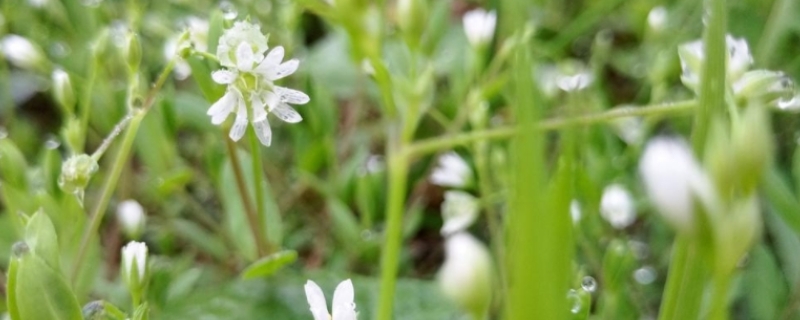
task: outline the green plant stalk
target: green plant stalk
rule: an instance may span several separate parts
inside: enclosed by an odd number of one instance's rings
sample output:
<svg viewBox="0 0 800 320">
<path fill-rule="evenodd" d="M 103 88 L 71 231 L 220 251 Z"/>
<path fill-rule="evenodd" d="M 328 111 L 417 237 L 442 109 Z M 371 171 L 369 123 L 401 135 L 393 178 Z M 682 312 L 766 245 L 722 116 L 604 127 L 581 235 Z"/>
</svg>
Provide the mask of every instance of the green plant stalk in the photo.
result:
<svg viewBox="0 0 800 320">
<path fill-rule="evenodd" d="M 795 12 L 796 1 L 790 0 L 775 0 L 772 5 L 772 10 L 769 17 L 757 47 L 756 58 L 755 60 L 761 63 L 767 63 L 766 67 L 769 67 L 777 50 L 776 49 L 781 38 L 792 28 L 787 25 L 792 23 L 793 14 Z"/>
<path fill-rule="evenodd" d="M 253 239 L 257 252 L 258 257 L 266 256 L 266 246 L 264 242 L 264 238 L 261 232 L 261 228 L 259 226 L 260 219 L 254 208 L 249 196 L 245 178 L 239 160 L 236 148 L 235 143 L 226 136 L 222 137 L 226 144 L 226 149 L 229 155 L 235 179 L 238 192 L 240 195 Z"/>
<path fill-rule="evenodd" d="M 506 270 L 504 266 L 505 260 L 505 252 L 503 231 L 501 223 L 502 217 L 499 211 L 496 210 L 495 203 L 489 201 L 492 191 L 491 175 L 489 170 L 487 158 L 488 152 L 488 141 L 483 140 L 474 142 L 475 165 L 477 170 L 478 186 L 486 217 L 490 234 L 490 242 L 494 255 L 495 261 L 499 264 L 497 269 L 500 280 L 500 286 L 496 286 L 499 290 L 500 295 L 492 295 L 496 297 L 501 297 L 506 291 Z"/>
<path fill-rule="evenodd" d="M 731 284 L 731 278 L 729 272 L 721 272 L 717 271 L 714 275 L 713 280 L 713 294 L 712 296 L 710 313 L 708 319 L 713 320 L 727 320 L 730 318 L 728 308 L 728 294 Z"/>
<path fill-rule="evenodd" d="M 705 280 L 705 270 L 702 263 L 698 263 L 702 258 L 698 245 L 691 237 L 684 235 L 678 235 L 673 246 L 672 259 L 670 263 L 668 276 L 659 316 L 659 320 L 675 320 L 698 319 L 700 311 Z"/>
<path fill-rule="evenodd" d="M 252 169 L 255 176 L 254 181 L 254 185 L 256 208 L 259 223 L 256 227 L 261 230 L 260 234 L 262 235 L 264 241 L 266 241 L 266 254 L 270 253 L 273 244 L 270 243 L 266 233 L 267 232 L 263 222 L 267 219 L 265 204 L 265 199 L 263 198 L 264 188 L 261 180 L 264 176 L 261 155 L 261 145 L 256 136 L 254 128 L 250 127 L 248 131 L 248 136 L 250 144 L 252 161 Z"/>
<path fill-rule="evenodd" d="M 92 60 L 89 67 L 88 76 L 84 85 L 80 102 L 80 109 L 79 118 L 82 132 L 84 137 L 88 136 L 90 110 L 92 105 L 92 100 L 94 89 L 94 84 L 97 77 L 99 61 L 99 55 L 92 49 Z M 74 152 L 79 153 L 85 147 L 85 140 L 81 141 L 82 145 Z"/>
<path fill-rule="evenodd" d="M 405 129 L 394 128 L 390 131 L 388 148 L 387 152 L 388 161 L 389 194 L 387 203 L 386 222 L 387 228 L 381 260 L 381 281 L 377 320 L 392 320 L 394 294 L 396 285 L 396 277 L 398 272 L 400 251 L 402 242 L 402 221 L 405 201 L 409 161 L 405 151 L 410 135 L 405 133 Z"/>
</svg>

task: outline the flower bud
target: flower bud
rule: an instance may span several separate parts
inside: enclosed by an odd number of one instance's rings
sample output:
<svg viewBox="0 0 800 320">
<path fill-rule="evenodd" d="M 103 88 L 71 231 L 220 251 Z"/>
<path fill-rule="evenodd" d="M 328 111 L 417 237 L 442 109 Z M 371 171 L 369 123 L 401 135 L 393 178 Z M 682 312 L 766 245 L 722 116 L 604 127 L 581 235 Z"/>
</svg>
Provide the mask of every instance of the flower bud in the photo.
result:
<svg viewBox="0 0 800 320">
<path fill-rule="evenodd" d="M 495 30 L 497 17 L 495 11 L 487 11 L 481 8 L 477 8 L 464 14 L 463 19 L 463 26 L 469 43 L 475 48 L 483 48 L 492 40 Z"/>
<path fill-rule="evenodd" d="M 0 50 L 3 54 L 10 62 L 18 67 L 26 69 L 37 69 L 47 62 L 46 61 L 43 52 L 38 46 L 26 38 L 18 35 L 11 34 L 0 40 Z"/>
<path fill-rule="evenodd" d="M 469 186 L 473 182 L 472 172 L 467 162 L 456 153 L 454 152 L 450 152 L 441 156 L 438 161 L 438 165 L 433 171 L 430 178 L 432 183 L 441 186 L 463 188 Z"/>
<path fill-rule="evenodd" d="M 626 188 L 617 184 L 613 184 L 606 187 L 603 192 L 600 205 L 600 212 L 602 217 L 611 224 L 611 226 L 617 229 L 624 229 L 633 223 L 636 218 L 636 213 L 632 197 Z"/>
<path fill-rule="evenodd" d="M 445 199 L 442 205 L 442 213 L 444 221 L 441 231 L 441 235 L 447 235 L 466 230 L 477 219 L 479 206 L 477 199 L 468 193 L 460 191 L 446 191 L 444 197 Z"/>
<path fill-rule="evenodd" d="M 70 79 L 69 74 L 61 69 L 55 69 L 52 74 L 53 90 L 56 102 L 60 104 L 68 114 L 72 114 L 76 103 L 76 99 Z"/>
<path fill-rule="evenodd" d="M 142 50 L 140 41 L 139 36 L 135 33 L 128 33 L 125 49 L 125 56 L 129 70 L 133 73 L 138 72 L 142 57 Z"/>
<path fill-rule="evenodd" d="M 794 83 L 786 76 L 782 72 L 778 72 L 766 70 L 753 70 L 743 74 L 741 78 L 733 84 L 733 89 L 734 95 L 737 101 L 750 101 L 767 103 L 775 105 L 781 99 L 786 99 L 791 98 L 794 93 Z"/>
<path fill-rule="evenodd" d="M 757 196 L 753 194 L 748 197 L 734 200 L 725 211 L 716 216 L 717 220 L 712 220 L 711 224 L 714 234 L 714 250 L 716 262 L 716 268 L 715 272 L 728 273 L 733 271 L 737 266 L 741 260 L 749 251 L 761 232 L 762 226 L 761 216 L 759 210 Z"/>
<path fill-rule="evenodd" d="M 79 118 L 73 116 L 65 119 L 66 122 L 63 127 L 61 132 L 61 136 L 71 152 L 70 153 L 74 154 L 78 153 L 83 150 L 84 138 L 81 127 L 81 122 Z"/>
<path fill-rule="evenodd" d="M 133 296 L 140 295 L 144 287 L 145 281 L 147 275 L 148 249 L 144 242 L 131 241 L 122 248 L 122 276 Z"/>
<path fill-rule="evenodd" d="M 63 163 L 60 177 L 58 182 L 60 187 L 66 192 L 71 193 L 81 192 L 85 189 L 94 173 L 99 169 L 99 167 L 96 160 L 90 156 L 85 154 L 71 156 Z"/>
<path fill-rule="evenodd" d="M 661 33 L 666 29 L 668 21 L 668 13 L 665 7 L 661 6 L 657 6 L 650 11 L 647 17 L 647 22 L 650 29 L 651 30 L 656 33 Z"/>
<path fill-rule="evenodd" d="M 144 209 L 136 200 L 127 200 L 120 203 L 117 208 L 117 219 L 124 233 L 131 239 L 138 239 L 144 230 L 146 218 Z"/>
<path fill-rule="evenodd" d="M 445 244 L 445 261 L 438 273 L 438 282 L 444 294 L 473 316 L 474 319 L 483 319 L 486 315 L 491 301 L 493 270 L 491 257 L 486 247 L 476 239 L 467 233 L 460 232 L 448 237 Z"/>
<path fill-rule="evenodd" d="M 407 43 L 412 47 L 417 47 L 422 38 L 428 22 L 428 9 L 427 5 L 428 1 L 424 0 L 399 0 L 397 3 L 397 18 L 398 24 L 403 33 Z"/>
</svg>

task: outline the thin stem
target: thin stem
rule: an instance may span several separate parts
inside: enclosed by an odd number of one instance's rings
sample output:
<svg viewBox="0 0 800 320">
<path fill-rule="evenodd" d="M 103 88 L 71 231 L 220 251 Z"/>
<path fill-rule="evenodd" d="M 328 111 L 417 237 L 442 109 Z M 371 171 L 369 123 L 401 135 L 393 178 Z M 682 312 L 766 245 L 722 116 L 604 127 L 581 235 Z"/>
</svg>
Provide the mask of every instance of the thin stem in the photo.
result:
<svg viewBox="0 0 800 320">
<path fill-rule="evenodd" d="M 730 287 L 730 278 L 727 272 L 716 272 L 713 281 L 713 292 L 711 306 L 711 310 L 708 319 L 713 320 L 727 320 L 730 318 L 728 310 L 728 294 Z"/>
<path fill-rule="evenodd" d="M 262 183 L 262 179 L 264 176 L 261 155 L 261 144 L 257 138 L 254 128 L 250 127 L 248 131 L 248 135 L 251 151 L 251 156 L 252 168 L 254 176 L 254 187 L 256 204 L 256 208 L 258 216 L 264 219 L 259 221 L 263 221 L 266 220 L 266 213 L 265 200 L 263 196 L 264 192 L 264 187 Z M 267 232 L 263 223 L 259 223 L 257 227 L 260 229 L 264 240 L 267 241 L 267 253 L 269 253 L 271 245 L 267 237 Z"/>
<path fill-rule="evenodd" d="M 257 214 L 249 197 L 244 176 L 238 156 L 235 144 L 227 136 L 222 139 L 226 142 L 227 151 L 228 151 L 235 178 L 237 187 L 244 207 L 245 207 L 245 212 L 257 250 L 259 256 L 264 256 L 266 253 L 266 246 L 264 243 L 264 238 L 261 232 L 259 215 Z"/>
<path fill-rule="evenodd" d="M 107 136 L 99 147 L 95 151 L 92 155 L 92 157 L 95 161 L 99 161 L 102 156 L 109 147 L 116 137 L 125 129 L 132 119 L 134 117 L 130 114 L 128 114 L 119 122 Z"/>
</svg>

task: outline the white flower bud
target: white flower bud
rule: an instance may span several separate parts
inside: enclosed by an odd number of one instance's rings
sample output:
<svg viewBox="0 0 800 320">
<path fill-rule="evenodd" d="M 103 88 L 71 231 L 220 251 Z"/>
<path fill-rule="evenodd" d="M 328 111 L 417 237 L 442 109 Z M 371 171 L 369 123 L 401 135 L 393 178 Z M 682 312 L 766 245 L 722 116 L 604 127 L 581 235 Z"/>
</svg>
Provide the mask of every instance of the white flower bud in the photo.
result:
<svg viewBox="0 0 800 320">
<path fill-rule="evenodd" d="M 148 249 L 144 242 L 131 241 L 122 248 L 122 265 L 124 278 L 129 287 L 132 292 L 139 292 L 145 286 L 143 286 L 147 273 Z"/>
<path fill-rule="evenodd" d="M 134 239 L 138 238 L 140 236 L 144 229 L 146 218 L 144 209 L 136 200 L 127 200 L 120 203 L 117 208 L 117 219 L 124 232 L 129 238 Z"/>
<path fill-rule="evenodd" d="M 79 192 L 85 189 L 94 173 L 99 169 L 99 167 L 96 160 L 90 156 L 85 154 L 71 156 L 63 163 L 58 182 L 60 187 L 66 192 L 72 193 Z"/>
<path fill-rule="evenodd" d="M 21 68 L 30 69 L 38 68 L 45 60 L 41 49 L 29 40 L 21 36 L 11 34 L 0 40 L 0 49 L 5 57 L 13 64 Z"/>
<path fill-rule="evenodd" d="M 56 101 L 66 110 L 71 112 L 74 108 L 76 101 L 69 75 L 63 69 L 55 69 L 52 75 L 53 87 L 53 91 Z"/>
<path fill-rule="evenodd" d="M 615 229 L 624 229 L 633 223 L 636 218 L 636 213 L 632 197 L 626 188 L 617 184 L 613 184 L 606 187 L 603 192 L 600 205 L 600 212 L 602 217 L 612 225 Z"/>
<path fill-rule="evenodd" d="M 676 138 L 658 137 L 652 139 L 646 146 L 639 165 L 639 170 L 646 190 L 651 200 L 666 221 L 682 232 L 693 232 L 695 223 L 694 210 L 694 202 L 707 203 L 713 196 L 713 187 L 710 181 L 694 157 L 689 146 L 682 140 Z"/>
<path fill-rule="evenodd" d="M 357 320 L 356 304 L 354 302 L 354 288 L 351 280 L 348 279 L 341 282 L 335 289 L 332 303 L 331 314 L 328 313 L 327 302 L 322 290 L 314 281 L 308 280 L 304 288 L 306 295 L 314 320 Z"/>
<path fill-rule="evenodd" d="M 444 195 L 445 200 L 442 206 L 442 213 L 444 221 L 441 231 L 441 235 L 447 235 L 466 230 L 477 219 L 479 206 L 477 199 L 468 193 L 460 191 L 447 191 Z"/>
<path fill-rule="evenodd" d="M 661 6 L 657 6 L 650 11 L 648 15 L 647 20 L 649 27 L 654 31 L 659 32 L 664 31 L 667 25 L 668 19 L 668 13 L 665 7 Z"/>
<path fill-rule="evenodd" d="M 464 14 L 463 19 L 463 26 L 468 40 L 471 45 L 476 48 L 483 47 L 491 41 L 495 31 L 496 23 L 496 15 L 495 11 L 487 11 L 481 8 L 477 8 Z"/>
<path fill-rule="evenodd" d="M 462 232 L 447 237 L 445 245 L 445 261 L 437 275 L 439 284 L 444 294 L 473 316 L 474 319 L 481 319 L 485 316 L 491 301 L 493 270 L 491 256 L 487 248 L 480 242 L 468 233 Z"/>
<path fill-rule="evenodd" d="M 472 172 L 467 162 L 456 153 L 454 152 L 450 152 L 443 155 L 439 158 L 438 165 L 433 171 L 431 175 L 431 182 L 436 185 L 450 187 L 456 187 L 460 188 L 468 186 L 472 181 Z"/>
</svg>

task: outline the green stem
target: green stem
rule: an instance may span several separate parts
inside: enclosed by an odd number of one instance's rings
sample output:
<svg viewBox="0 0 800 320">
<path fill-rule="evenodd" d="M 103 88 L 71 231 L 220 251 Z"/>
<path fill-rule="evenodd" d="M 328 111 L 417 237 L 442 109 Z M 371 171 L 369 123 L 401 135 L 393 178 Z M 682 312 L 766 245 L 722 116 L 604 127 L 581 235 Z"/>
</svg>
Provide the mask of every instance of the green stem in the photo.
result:
<svg viewBox="0 0 800 320">
<path fill-rule="evenodd" d="M 726 0 L 706 0 L 705 7 L 708 13 L 707 27 L 704 34 L 704 43 L 705 57 L 702 71 L 699 98 L 699 107 L 696 112 L 692 135 L 694 149 L 697 154 L 702 155 L 709 130 L 711 120 L 724 115 L 726 108 L 725 98 L 727 81 L 726 62 L 727 58 L 726 33 L 727 18 L 726 13 Z"/>
<path fill-rule="evenodd" d="M 268 240 L 266 228 L 265 229 L 263 223 L 266 219 L 266 215 L 265 200 L 263 196 L 264 192 L 264 187 L 262 183 L 262 180 L 264 176 L 261 155 L 261 144 L 257 138 L 255 133 L 255 129 L 251 127 L 248 131 L 249 143 L 250 141 L 252 169 L 255 176 L 254 181 L 254 186 L 256 205 L 256 211 L 262 223 L 257 224 L 257 228 L 261 229 L 261 233 L 265 241 L 267 241 L 267 253 L 269 253 L 271 245 Z"/>
<path fill-rule="evenodd" d="M 708 319 L 713 320 L 727 320 L 730 318 L 728 310 L 728 299 L 731 279 L 728 272 L 716 272 L 713 281 L 713 292 L 711 306 L 711 311 Z"/>
<path fill-rule="evenodd" d="M 389 189 L 389 195 L 386 212 L 387 228 L 381 260 L 381 281 L 377 320 L 392 320 L 394 294 L 396 285 L 396 277 L 398 272 L 400 251 L 402 242 L 402 220 L 405 201 L 409 159 L 405 150 L 407 143 L 407 134 L 398 129 L 391 132 L 387 153 L 388 159 Z"/>
<path fill-rule="evenodd" d="M 605 112 L 570 118 L 558 118 L 546 120 L 539 122 L 538 128 L 545 131 L 558 130 L 578 126 L 595 124 L 626 117 L 641 116 L 654 116 L 675 113 L 687 112 L 696 108 L 697 100 L 688 100 L 679 102 L 659 104 L 647 106 L 618 108 Z M 475 141 L 497 139 L 506 139 L 516 135 L 517 131 L 514 127 L 500 127 L 492 129 L 457 134 L 434 138 L 415 142 L 407 148 L 408 153 L 411 158 L 442 150 L 449 149 L 455 146 L 471 143 Z"/>
<path fill-rule="evenodd" d="M 89 226 L 85 231 L 82 238 L 71 276 L 72 284 L 76 281 L 78 276 L 89 245 L 94 236 L 97 232 L 114 190 L 118 183 L 121 172 L 129 157 L 131 148 L 140 124 L 146 113 L 141 111 L 137 111 L 131 120 L 121 145 L 118 151 L 110 172 L 104 184 L 99 201 L 92 212 L 90 220 Z"/>
<path fill-rule="evenodd" d="M 507 291 L 506 284 L 506 271 L 504 267 L 505 259 L 505 252 L 503 231 L 501 222 L 503 217 L 496 209 L 496 204 L 490 201 L 493 191 L 491 180 L 492 176 L 490 173 L 487 159 L 488 151 L 488 141 L 477 141 L 474 145 L 475 163 L 478 177 L 478 183 L 481 201 L 483 205 L 490 234 L 490 244 L 494 253 L 495 259 L 498 263 L 498 274 L 501 281 L 498 287 L 500 295 L 493 295 L 499 297 Z"/>
<path fill-rule="evenodd" d="M 660 311 L 659 320 L 675 320 L 698 319 L 701 304 L 704 285 L 705 270 L 700 262 L 702 257 L 696 244 L 690 236 L 680 235 L 675 240 L 672 257 L 669 268 L 669 273 Z"/>
<path fill-rule="evenodd" d="M 260 224 L 260 220 L 250 199 L 244 176 L 238 156 L 235 143 L 226 136 L 222 138 L 226 143 L 227 150 L 229 155 L 238 190 L 245 210 L 245 212 L 257 251 L 259 257 L 266 255 L 266 246 L 264 243 L 264 238 L 261 232 Z"/>
</svg>

